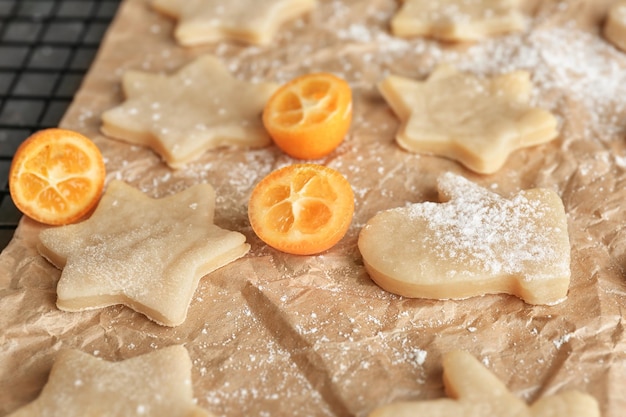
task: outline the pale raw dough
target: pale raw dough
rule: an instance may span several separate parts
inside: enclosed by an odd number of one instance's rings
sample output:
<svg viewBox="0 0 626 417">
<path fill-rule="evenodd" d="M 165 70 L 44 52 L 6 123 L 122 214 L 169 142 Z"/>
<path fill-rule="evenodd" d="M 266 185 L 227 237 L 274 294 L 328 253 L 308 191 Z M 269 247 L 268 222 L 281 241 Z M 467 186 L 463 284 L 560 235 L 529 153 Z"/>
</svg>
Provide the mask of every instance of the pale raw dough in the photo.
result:
<svg viewBox="0 0 626 417">
<path fill-rule="evenodd" d="M 119 362 L 109 362 L 77 350 L 63 350 L 58 353 L 52 368 L 48 381 L 37 399 L 12 413 L 8 417 L 77 417 L 96 416 L 119 417 L 139 416 L 143 415 L 153 417 L 212 417 L 210 413 L 195 405 L 192 389 L 191 376 L 192 363 L 186 349 L 181 345 L 175 345 Z"/>
<path fill-rule="evenodd" d="M 604 36 L 619 49 L 626 51 L 626 1 L 617 1 L 610 8 L 604 27 Z"/>
<path fill-rule="evenodd" d="M 263 45 L 269 44 L 282 24 L 306 13 L 316 6 L 316 0 L 239 0 L 235 1 L 211 0 L 152 0 L 151 5 L 155 9 L 178 20 L 174 35 L 175 39 L 183 46 L 189 46 L 226 40 L 233 40 L 245 43 Z"/>
<path fill-rule="evenodd" d="M 519 9 L 520 0 L 404 0 L 400 9 L 393 18 L 391 24 L 392 33 L 396 36 L 401 37 L 427 36 L 447 41 L 473 41 L 495 35 L 523 30 L 525 25 L 524 17 Z"/>
<path fill-rule="evenodd" d="M 506 199 L 455 174 L 447 173 L 440 177 L 438 186 L 441 203 L 425 202 L 380 212 L 368 221 L 360 233 L 358 244 L 367 270 L 372 279 L 384 289 L 390 292 L 409 297 L 440 299 L 461 299 L 485 294 L 502 293 L 513 294 L 532 304 L 556 304 L 567 296 L 570 279 L 570 249 L 567 220 L 561 199 L 554 191 L 547 189 L 536 189 L 521 191 L 510 199 Z"/>
<path fill-rule="evenodd" d="M 223 229 L 213 224 L 215 193 L 211 185 L 200 183 L 177 194 L 157 199 L 152 199 L 126 183 L 115 180 L 109 184 L 93 215 L 84 222 L 43 230 L 40 234 L 39 252 L 62 271 L 57 287 L 57 307 L 68 312 L 100 308 L 116 304 L 124 304 L 162 325 L 176 326 L 184 322 L 189 305 L 200 278 L 246 254 L 250 248 L 243 234 Z"/>
<path fill-rule="evenodd" d="M 463 73 L 448 65 L 441 65 L 424 81 L 418 81 L 394 75 L 390 75 L 379 84 L 379 91 L 402 122 L 395 139 L 401 147 L 409 151 L 419 153 L 430 153 L 456 160 L 475 172 L 486 174 L 494 173 L 502 167 L 511 153 L 518 149 L 544 143 L 556 138 L 558 134 L 558 121 L 549 111 L 532 107 L 529 103 L 532 86 L 528 72 L 518 71 L 490 78 L 482 78 Z"/>
<path fill-rule="evenodd" d="M 278 86 L 273 83 L 251 83 L 234 78 L 218 58 L 210 55 L 202 55 L 172 75 L 156 74 L 137 71 L 128 71 L 123 74 L 122 85 L 126 100 L 122 104 L 103 113 L 101 130 L 107 136 L 143 146 L 151 147 L 172 168 L 181 168 L 187 163 L 201 156 L 204 151 L 224 146 L 260 147 L 269 145 L 272 141 L 262 125 L 261 115 L 266 102 Z"/>
<path fill-rule="evenodd" d="M 404 401 L 382 406 L 370 413 L 368 417 L 415 417 L 419 416 L 440 417 L 487 417 L 600 417 L 599 406 L 594 398 L 586 394 L 573 390 L 560 392 L 554 395 L 543 397 L 529 406 L 510 392 L 500 380 L 468 352 L 456 350 L 443 354 L 443 379 L 446 392 L 449 397 L 427 401 Z"/>
</svg>

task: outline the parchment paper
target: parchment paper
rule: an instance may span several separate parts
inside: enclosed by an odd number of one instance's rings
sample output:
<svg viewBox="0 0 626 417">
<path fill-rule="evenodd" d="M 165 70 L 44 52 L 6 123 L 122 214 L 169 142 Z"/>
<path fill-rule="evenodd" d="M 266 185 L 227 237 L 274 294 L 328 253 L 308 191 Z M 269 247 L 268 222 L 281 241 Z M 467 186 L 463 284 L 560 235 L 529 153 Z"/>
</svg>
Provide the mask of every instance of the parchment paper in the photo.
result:
<svg viewBox="0 0 626 417">
<path fill-rule="evenodd" d="M 155 197 L 167 195 L 204 180 L 217 190 L 216 224 L 245 234 L 253 247 L 247 256 L 201 279 L 185 323 L 175 329 L 159 326 L 122 305 L 83 313 L 65 313 L 55 308 L 55 286 L 61 273 L 39 256 L 35 248 L 41 226 L 24 217 L 7 249 L 0 256 L 0 415 L 5 415 L 38 396 L 58 350 L 73 347 L 108 360 L 120 360 L 173 344 L 185 344 L 193 360 L 193 385 L 198 404 L 221 416 L 364 416 L 378 405 L 397 400 L 443 397 L 440 359 L 442 352 L 455 348 L 467 349 L 493 371 L 514 393 L 529 402 L 564 389 L 578 389 L 596 396 L 606 417 L 622 416 L 626 407 L 626 337 L 624 330 L 626 226 L 626 55 L 605 42 L 600 32 L 608 1 L 546 1 L 528 5 L 528 29 L 522 33 L 503 36 L 468 45 L 449 45 L 426 39 L 398 40 L 389 33 L 389 20 L 400 4 L 393 0 L 320 0 L 316 11 L 283 26 L 271 46 L 258 47 L 226 42 L 187 50 L 176 45 L 172 39 L 173 21 L 152 11 L 145 0 L 124 1 L 90 72 L 60 126 L 89 135 L 105 154 L 109 179 L 121 178 Z M 118 80 L 127 68 L 171 72 L 203 53 L 217 54 L 240 79 L 283 82 L 297 75 L 317 70 L 332 71 L 348 79 L 354 91 L 354 122 L 344 143 L 329 157 L 319 162 L 337 169 L 350 180 L 356 195 L 356 215 L 347 236 L 333 249 L 317 257 L 286 256 L 267 247 L 253 234 L 247 219 L 247 200 L 254 184 L 274 168 L 296 162 L 273 147 L 257 150 L 223 149 L 209 152 L 183 170 L 169 170 L 153 152 L 99 135 L 99 114 L 122 101 Z M 557 306 L 531 306 L 512 296 L 496 295 L 457 301 L 406 299 L 386 293 L 369 280 L 355 242 L 362 225 L 379 210 L 436 199 L 436 176 L 451 170 L 507 196 L 527 187 L 550 187 L 560 194 L 567 210 L 572 252 L 572 278 L 568 299 Z M 393 140 L 399 122 L 374 86 L 389 72 L 422 79 L 441 61 L 478 74 L 491 75 L 518 69 L 530 70 L 535 87 L 533 102 L 555 113 L 561 122 L 559 138 L 549 144 L 515 152 L 502 170 L 492 176 L 477 176 L 451 160 L 403 152 Z"/>
</svg>

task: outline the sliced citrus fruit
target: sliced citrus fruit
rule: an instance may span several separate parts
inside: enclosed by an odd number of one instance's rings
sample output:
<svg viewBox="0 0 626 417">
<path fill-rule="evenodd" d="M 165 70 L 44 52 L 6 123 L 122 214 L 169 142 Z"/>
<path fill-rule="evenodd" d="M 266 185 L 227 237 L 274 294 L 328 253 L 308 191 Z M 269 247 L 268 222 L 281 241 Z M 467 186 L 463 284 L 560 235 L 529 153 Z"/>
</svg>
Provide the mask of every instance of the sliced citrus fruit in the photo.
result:
<svg viewBox="0 0 626 417">
<path fill-rule="evenodd" d="M 283 252 L 301 255 L 310 255 L 319 253 L 331 248 L 345 235 L 351 223 L 354 211 L 354 194 L 348 181 L 341 173 L 328 167 L 314 164 L 295 164 L 273 171 L 258 183 L 251 194 L 248 207 L 248 214 L 252 228 L 259 238 L 267 244 Z"/>
<path fill-rule="evenodd" d="M 352 117 L 352 92 L 348 82 L 334 75 L 327 73 L 314 73 L 298 77 L 281 86 L 266 103 L 263 114 L 263 124 L 277 146 L 286 153 L 295 158 L 308 160 L 321 158 L 334 150 L 343 140 L 349 129 Z"/>
<path fill-rule="evenodd" d="M 79 133 L 64 129 L 52 128 L 36 132 L 24 141 L 16 151 L 9 171 L 9 186 L 12 199 L 18 209 L 27 216 L 39 222 L 51 225 L 61 225 L 75 222 L 87 214 L 98 202 L 104 186 L 105 176 L 105 166 L 101 152 L 91 140 Z"/>
</svg>

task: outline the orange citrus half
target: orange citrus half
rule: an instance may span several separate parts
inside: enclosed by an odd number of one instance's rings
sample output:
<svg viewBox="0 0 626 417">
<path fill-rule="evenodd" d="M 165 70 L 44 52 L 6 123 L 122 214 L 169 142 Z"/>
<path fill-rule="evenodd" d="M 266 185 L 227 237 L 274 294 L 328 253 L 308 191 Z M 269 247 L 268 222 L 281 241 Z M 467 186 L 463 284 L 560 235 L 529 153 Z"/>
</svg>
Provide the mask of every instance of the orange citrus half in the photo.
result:
<svg viewBox="0 0 626 417">
<path fill-rule="evenodd" d="M 273 171 L 258 183 L 251 194 L 248 207 L 249 220 L 254 231 L 260 239 L 270 246 L 283 252 L 300 255 L 310 255 L 319 253 L 331 248 L 345 235 L 351 223 L 354 211 L 354 195 L 350 184 L 342 174 L 335 170 L 321 165 L 311 164 L 295 164 Z"/>
<path fill-rule="evenodd" d="M 53 128 L 36 132 L 24 141 L 16 151 L 9 171 L 9 183 L 10 193 L 14 203 L 23 214 L 39 222 L 51 225 L 61 225 L 75 222 L 90 212 L 100 199 L 105 180 L 105 166 L 101 152 L 92 141 L 79 133 L 63 129 Z"/>
<path fill-rule="evenodd" d="M 352 90 L 346 81 L 334 75 L 327 73 L 314 73 L 301 76 L 290 81 L 279 88 L 266 103 L 263 114 L 263 124 L 277 146 L 287 154 L 295 158 L 308 160 L 321 158 L 334 150 L 343 140 L 349 129 L 352 117 Z"/>
</svg>

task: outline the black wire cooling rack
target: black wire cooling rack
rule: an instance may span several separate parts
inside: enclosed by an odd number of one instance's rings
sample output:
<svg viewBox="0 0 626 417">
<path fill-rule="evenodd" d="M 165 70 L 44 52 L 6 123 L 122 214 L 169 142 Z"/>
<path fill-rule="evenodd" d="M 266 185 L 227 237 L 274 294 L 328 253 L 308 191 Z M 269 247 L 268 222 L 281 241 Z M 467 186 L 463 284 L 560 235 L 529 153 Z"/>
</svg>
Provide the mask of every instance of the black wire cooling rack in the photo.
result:
<svg viewBox="0 0 626 417">
<path fill-rule="evenodd" d="M 96 53 L 103 35 L 114 16 L 121 0 L 0 0 L 0 250 L 5 248 L 12 237 L 21 215 L 11 200 L 8 187 L 8 173 L 12 158 L 19 144 L 35 131 L 49 127 L 56 127 L 69 105 Z"/>
</svg>

